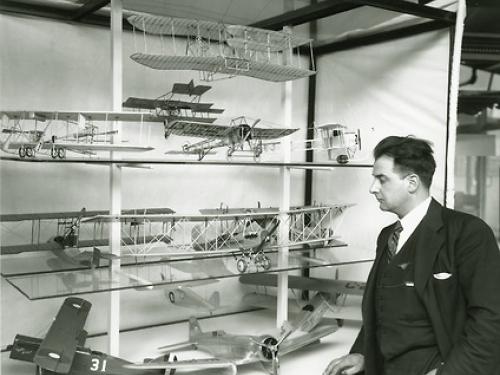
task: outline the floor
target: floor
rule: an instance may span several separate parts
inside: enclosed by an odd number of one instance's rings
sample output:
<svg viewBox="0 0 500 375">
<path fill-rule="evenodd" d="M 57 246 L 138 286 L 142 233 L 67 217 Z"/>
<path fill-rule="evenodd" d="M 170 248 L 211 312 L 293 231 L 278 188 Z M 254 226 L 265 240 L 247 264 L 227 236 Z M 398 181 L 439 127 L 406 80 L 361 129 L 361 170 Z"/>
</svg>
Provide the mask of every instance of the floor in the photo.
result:
<svg viewBox="0 0 500 375">
<path fill-rule="evenodd" d="M 338 357 L 347 353 L 360 328 L 360 322 L 346 320 L 343 326 L 336 332 L 322 339 L 320 343 L 314 344 L 280 358 L 281 373 L 289 375 L 302 374 L 321 374 L 331 359 Z M 171 325 L 124 333 L 120 334 L 120 357 L 132 361 L 142 362 L 144 358 L 156 357 L 161 354 L 156 350 L 160 346 L 188 340 L 188 330 L 187 323 L 179 323 Z M 203 331 L 222 329 L 229 333 L 252 334 L 276 333 L 274 313 L 271 311 L 261 310 L 253 312 L 236 314 L 225 316 L 200 320 L 200 324 Z M 8 357 L 9 353 L 1 353 L 1 374 L 8 375 L 32 375 L 34 371 L 34 364 L 13 360 Z M 264 368 L 259 364 L 251 364 L 238 367 L 238 375 L 265 374 Z M 94 350 L 106 351 L 106 337 L 88 339 L 86 345 Z M 198 353 L 190 351 L 178 354 L 179 360 L 194 358 Z"/>
</svg>

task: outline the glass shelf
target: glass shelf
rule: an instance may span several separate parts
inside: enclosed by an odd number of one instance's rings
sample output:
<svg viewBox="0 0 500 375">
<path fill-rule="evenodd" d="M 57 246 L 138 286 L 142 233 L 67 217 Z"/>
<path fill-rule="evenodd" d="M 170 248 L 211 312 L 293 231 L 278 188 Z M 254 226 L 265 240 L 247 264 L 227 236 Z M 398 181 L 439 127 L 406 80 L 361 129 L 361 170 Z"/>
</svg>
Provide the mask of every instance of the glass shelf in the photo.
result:
<svg viewBox="0 0 500 375">
<path fill-rule="evenodd" d="M 36 300 L 90 293 L 107 292 L 115 290 L 134 289 L 142 290 L 155 288 L 155 286 L 181 284 L 186 286 L 203 284 L 204 280 L 238 277 L 242 275 L 237 268 L 237 259 L 231 254 L 226 256 L 208 257 L 194 259 L 174 260 L 123 265 L 118 273 L 111 275 L 109 267 L 101 267 L 94 269 L 87 269 L 56 271 L 18 275 L 4 275 L 5 279 L 30 300 Z M 327 252 L 322 249 L 316 249 L 315 257 L 304 256 L 300 253 L 309 249 L 301 249 L 290 252 L 287 266 L 278 265 L 278 255 L 277 251 L 265 253 L 270 261 L 270 266 L 267 270 L 250 261 L 245 274 L 254 273 L 281 272 L 311 268 L 335 266 L 365 262 L 370 259 L 361 259 L 342 262 L 331 258 L 332 252 Z"/>
<path fill-rule="evenodd" d="M 77 158 L 55 159 L 38 157 L 38 158 L 21 158 L 13 156 L 0 156 L 0 160 L 5 161 L 11 161 L 29 163 L 65 163 L 104 164 L 133 165 L 143 164 L 148 165 L 185 165 L 238 166 L 268 167 L 272 168 L 285 167 L 303 169 L 320 169 L 343 168 L 370 168 L 374 165 L 363 163 L 351 163 L 341 164 L 333 162 L 286 162 L 273 162 L 265 161 L 261 162 L 247 161 L 232 161 L 210 160 L 194 161 L 196 160 L 180 160 L 160 158 L 141 159 L 135 158 L 123 158 L 119 160 L 113 160 L 105 158 Z"/>
</svg>

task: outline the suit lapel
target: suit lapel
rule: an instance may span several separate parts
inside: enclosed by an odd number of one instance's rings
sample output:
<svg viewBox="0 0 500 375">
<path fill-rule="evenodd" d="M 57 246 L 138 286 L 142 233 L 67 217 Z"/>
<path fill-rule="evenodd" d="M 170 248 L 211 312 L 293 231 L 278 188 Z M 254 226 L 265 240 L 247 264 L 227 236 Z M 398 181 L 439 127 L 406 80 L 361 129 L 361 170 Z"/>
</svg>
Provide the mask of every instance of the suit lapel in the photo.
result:
<svg viewBox="0 0 500 375">
<path fill-rule="evenodd" d="M 446 241 L 443 232 L 442 206 L 432 198 L 430 206 L 420 225 L 419 233 L 416 240 L 415 267 L 415 288 L 421 297 L 433 270 L 433 266 L 435 262 L 438 253 Z"/>
</svg>

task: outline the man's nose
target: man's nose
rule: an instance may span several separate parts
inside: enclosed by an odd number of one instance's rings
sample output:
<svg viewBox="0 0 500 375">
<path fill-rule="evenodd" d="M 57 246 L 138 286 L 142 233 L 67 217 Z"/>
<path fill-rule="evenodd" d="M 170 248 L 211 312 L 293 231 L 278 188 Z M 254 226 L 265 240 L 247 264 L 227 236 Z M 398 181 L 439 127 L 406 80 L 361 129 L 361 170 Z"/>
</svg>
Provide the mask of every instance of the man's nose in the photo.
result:
<svg viewBox="0 0 500 375">
<path fill-rule="evenodd" d="M 379 185 L 377 181 L 375 179 L 370 186 L 369 191 L 372 194 L 374 194 L 378 192 L 379 190 Z"/>
</svg>

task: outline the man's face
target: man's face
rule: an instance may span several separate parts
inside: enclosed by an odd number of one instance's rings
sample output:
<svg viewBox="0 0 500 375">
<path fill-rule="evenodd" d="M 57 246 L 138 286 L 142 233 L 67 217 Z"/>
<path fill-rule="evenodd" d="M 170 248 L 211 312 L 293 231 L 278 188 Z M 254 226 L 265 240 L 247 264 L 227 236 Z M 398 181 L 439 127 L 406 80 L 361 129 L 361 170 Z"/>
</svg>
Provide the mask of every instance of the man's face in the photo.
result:
<svg viewBox="0 0 500 375">
<path fill-rule="evenodd" d="M 394 161 L 392 157 L 386 156 L 385 155 L 380 157 L 375 161 L 372 174 L 374 178 L 369 190 L 376 198 L 379 201 L 380 209 L 384 211 L 388 211 L 396 214 L 400 217 L 404 216 L 408 211 L 408 207 L 410 195 L 408 188 L 409 186 L 406 176 L 402 176 L 400 172 L 394 170 Z"/>
</svg>

